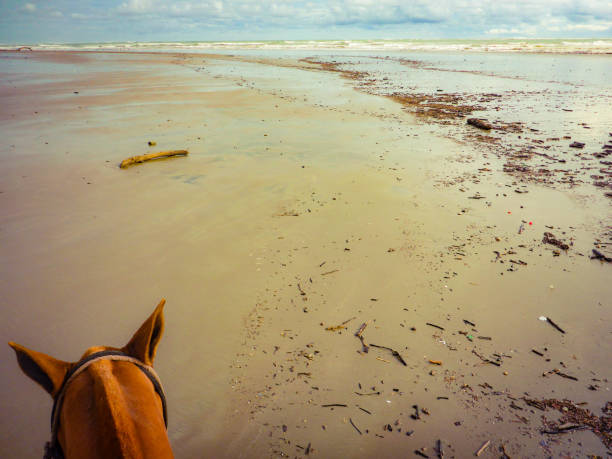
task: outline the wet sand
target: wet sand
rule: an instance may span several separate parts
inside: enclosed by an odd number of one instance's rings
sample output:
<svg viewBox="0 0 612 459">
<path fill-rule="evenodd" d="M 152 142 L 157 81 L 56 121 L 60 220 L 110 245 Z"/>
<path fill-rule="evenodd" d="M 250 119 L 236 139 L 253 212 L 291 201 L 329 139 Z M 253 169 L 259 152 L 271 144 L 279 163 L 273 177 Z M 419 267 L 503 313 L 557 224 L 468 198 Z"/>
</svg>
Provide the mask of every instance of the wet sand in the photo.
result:
<svg viewBox="0 0 612 459">
<path fill-rule="evenodd" d="M 168 396 L 170 438 L 177 457 L 323 457 L 406 456 L 421 448 L 432 458 L 437 440 L 441 440 L 446 458 L 471 456 L 487 440 L 492 441 L 484 455 L 498 455 L 502 444 L 512 457 L 606 454 L 605 442 L 588 430 L 546 436 L 541 416 L 557 420 L 558 411 L 538 409 L 523 399 L 569 399 L 599 417 L 610 398 L 610 264 L 589 259 L 594 237 L 609 226 L 609 204 L 592 189 L 555 190 L 538 184 L 525 185 L 503 172 L 504 161 L 473 146 L 446 138 L 440 126 L 421 123 L 390 99 L 358 92 L 338 74 L 305 68 L 305 63 L 209 55 L 32 52 L 16 67 L 5 64 L 16 55 L 3 53 L 0 120 L 0 224 L 2 315 L 0 336 L 62 359 L 75 360 L 91 345 L 123 345 L 161 297 L 167 298 L 166 329 L 155 364 Z M 0 457 L 38 457 L 49 434 L 50 398 L 21 374 L 7 345 L 1 351 L 2 403 Z M 156 161 L 120 170 L 117 164 L 127 156 L 168 149 L 188 149 L 189 157 Z M 401 354 L 406 367 L 388 350 L 372 347 L 367 354 L 354 334 L 363 322 L 366 342 L 391 348 Z M 541 242 L 547 231 L 571 245 L 568 251 Z M 566 333 L 537 318 L 550 316 Z M 345 329 L 325 330 L 348 321 Z"/>
</svg>

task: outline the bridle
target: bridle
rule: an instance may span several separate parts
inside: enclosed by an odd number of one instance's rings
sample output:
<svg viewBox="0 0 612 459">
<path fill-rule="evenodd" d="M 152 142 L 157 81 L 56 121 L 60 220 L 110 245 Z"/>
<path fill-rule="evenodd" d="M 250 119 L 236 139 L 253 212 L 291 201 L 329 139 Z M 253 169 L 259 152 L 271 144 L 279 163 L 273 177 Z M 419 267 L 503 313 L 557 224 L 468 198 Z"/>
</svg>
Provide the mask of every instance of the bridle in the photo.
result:
<svg viewBox="0 0 612 459">
<path fill-rule="evenodd" d="M 45 448 L 44 459 L 63 459 L 64 455 L 58 440 L 58 434 L 60 418 L 60 414 L 66 390 L 70 382 L 86 369 L 90 365 L 99 360 L 124 361 L 133 363 L 149 378 L 161 400 L 162 404 L 164 421 L 166 428 L 168 423 L 167 418 L 167 408 L 165 395 L 159 378 L 155 371 L 152 367 L 145 364 L 140 360 L 130 356 L 119 350 L 106 350 L 91 354 L 74 365 L 66 375 L 54 400 L 51 416 L 51 440 L 45 444 Z"/>
</svg>

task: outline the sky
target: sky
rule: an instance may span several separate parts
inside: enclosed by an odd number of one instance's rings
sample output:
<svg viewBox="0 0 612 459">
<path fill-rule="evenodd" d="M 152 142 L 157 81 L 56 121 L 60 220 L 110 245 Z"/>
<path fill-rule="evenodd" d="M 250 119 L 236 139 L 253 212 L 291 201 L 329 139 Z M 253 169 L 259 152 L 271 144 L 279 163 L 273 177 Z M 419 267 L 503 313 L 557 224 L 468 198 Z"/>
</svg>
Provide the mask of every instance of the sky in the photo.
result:
<svg viewBox="0 0 612 459">
<path fill-rule="evenodd" d="M 519 37 L 524 38 L 612 38 L 612 0 L 334 0 L 176 0 L 0 0 L 0 43 L 11 44 L 115 42 L 130 41 L 220 41 L 338 39 L 413 39 L 478 38 L 485 39 Z"/>
</svg>

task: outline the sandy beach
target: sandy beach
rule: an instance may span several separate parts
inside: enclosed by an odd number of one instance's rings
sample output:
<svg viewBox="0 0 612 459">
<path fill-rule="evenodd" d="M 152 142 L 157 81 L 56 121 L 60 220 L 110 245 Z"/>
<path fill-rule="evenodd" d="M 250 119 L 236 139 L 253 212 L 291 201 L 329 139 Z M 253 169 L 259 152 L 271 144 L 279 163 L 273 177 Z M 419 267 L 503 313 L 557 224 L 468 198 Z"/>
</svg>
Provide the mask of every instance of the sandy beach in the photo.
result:
<svg viewBox="0 0 612 459">
<path fill-rule="evenodd" d="M 449 98 L 428 103 L 483 105 L 468 112 L 504 127 L 487 134 L 499 140 L 476 138 L 485 134 L 459 117 L 423 116 L 406 97 L 409 88 L 390 88 L 361 62 L 322 55 L 306 59 L 236 53 L 217 54 L 47 51 L 0 52 L 0 337 L 72 362 L 92 345 L 122 346 L 161 298 L 166 298 L 166 330 L 154 362 L 168 397 L 170 441 L 177 458 L 350 457 L 471 457 L 485 445 L 481 457 L 606 457 L 612 449 L 611 359 L 612 263 L 592 258 L 595 251 L 612 257 L 612 220 L 608 156 L 602 156 L 611 142 L 608 86 L 581 154 L 568 146 L 586 132 L 577 106 L 589 102 L 575 86 L 576 116 L 570 120 L 549 119 L 538 111 L 537 83 L 508 79 L 508 94 L 519 84 L 533 85 L 533 91 L 496 102 Z M 2 398 L 0 457 L 40 457 L 49 435 L 50 397 L 20 372 L 11 349 L 0 346 Z M 118 164 L 129 156 L 185 148 L 189 155 L 119 169 Z M 553 147 L 522 153 L 540 137 Z M 521 133 L 508 128 L 519 116 L 524 122 Z M 421 73 L 434 64 L 410 66 Z"/>
</svg>

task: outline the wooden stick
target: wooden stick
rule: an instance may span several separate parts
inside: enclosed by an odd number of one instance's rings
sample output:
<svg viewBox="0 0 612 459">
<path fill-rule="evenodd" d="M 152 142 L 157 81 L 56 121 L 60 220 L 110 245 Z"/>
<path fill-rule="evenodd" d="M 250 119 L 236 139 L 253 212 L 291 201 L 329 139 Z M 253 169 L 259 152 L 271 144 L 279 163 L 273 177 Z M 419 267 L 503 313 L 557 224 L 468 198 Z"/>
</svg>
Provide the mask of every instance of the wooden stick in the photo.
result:
<svg viewBox="0 0 612 459">
<path fill-rule="evenodd" d="M 151 160 L 168 157 L 175 156 L 184 156 L 188 155 L 188 150 L 172 150 L 170 151 L 165 151 L 154 153 L 136 156 L 131 157 L 126 159 L 122 161 L 119 167 L 123 169 L 128 167 L 134 164 L 140 163 Z"/>
<path fill-rule="evenodd" d="M 490 444 L 490 440 L 487 440 L 478 450 L 475 454 L 476 456 L 480 456 L 488 447 Z"/>
<path fill-rule="evenodd" d="M 362 433 L 359 428 L 355 425 L 351 418 L 349 418 L 350 423 L 361 436 L 362 434 Z"/>
<path fill-rule="evenodd" d="M 444 458 L 444 454 L 443 449 L 442 442 L 439 438 L 437 441 L 437 454 L 439 459 L 443 459 Z"/>
<path fill-rule="evenodd" d="M 326 327 L 326 330 L 331 331 L 336 331 L 338 330 L 347 328 L 346 325 L 348 323 L 356 318 L 357 317 L 353 317 L 351 318 L 346 320 L 340 324 L 336 326 L 334 326 Z"/>
<path fill-rule="evenodd" d="M 501 366 L 501 363 L 497 362 L 494 361 L 484 357 L 474 350 L 472 350 L 472 353 L 479 357 L 482 361 L 486 363 L 490 363 L 496 366 Z"/>
<path fill-rule="evenodd" d="M 355 334 L 355 336 L 360 337 L 361 337 L 362 334 L 367 326 L 369 322 L 364 322 L 359 328 Z"/>
<path fill-rule="evenodd" d="M 546 317 L 546 321 L 556 329 L 562 333 L 565 334 L 566 332 L 556 324 L 553 320 L 548 317 Z"/>
<path fill-rule="evenodd" d="M 371 347 L 374 347 L 384 349 L 391 351 L 392 355 L 398 359 L 404 366 L 407 366 L 407 364 L 399 353 L 393 349 L 386 346 L 377 345 L 373 344 L 370 344 Z"/>
<path fill-rule="evenodd" d="M 366 353 L 369 351 L 369 347 L 364 338 L 362 335 L 369 322 L 369 321 L 363 323 L 355 334 L 355 336 L 359 338 L 361 342 L 363 347 L 363 351 Z"/>
<path fill-rule="evenodd" d="M 577 430 L 586 430 L 590 428 L 589 426 L 583 425 L 571 425 L 573 426 L 563 427 L 557 428 L 557 430 L 541 430 L 540 432 L 543 434 L 560 434 L 569 432 Z"/>
</svg>

